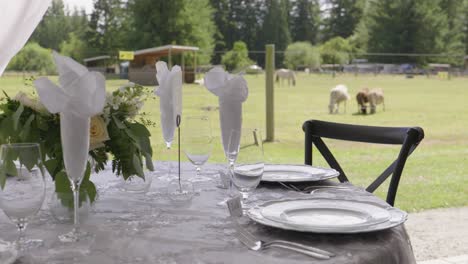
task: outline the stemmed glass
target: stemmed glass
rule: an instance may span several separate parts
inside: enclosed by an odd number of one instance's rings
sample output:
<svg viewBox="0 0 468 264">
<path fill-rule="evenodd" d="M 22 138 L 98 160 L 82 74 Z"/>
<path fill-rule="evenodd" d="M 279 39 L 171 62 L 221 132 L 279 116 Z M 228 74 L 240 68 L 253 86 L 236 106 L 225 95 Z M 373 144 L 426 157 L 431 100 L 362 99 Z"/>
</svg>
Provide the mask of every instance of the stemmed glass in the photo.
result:
<svg viewBox="0 0 468 264">
<path fill-rule="evenodd" d="M 24 233 L 29 220 L 40 210 L 45 196 L 45 181 L 43 164 L 39 144 L 35 143 L 22 143 L 20 144 L 6 144 L 1 146 L 0 151 L 0 207 L 4 212 L 17 226 L 19 233 L 17 244 L 20 255 L 25 249 L 32 248 L 42 245 L 42 240 L 25 239 Z"/>
<path fill-rule="evenodd" d="M 263 175 L 264 167 L 263 147 L 261 133 L 256 129 L 243 129 L 240 131 L 232 130 L 230 137 L 228 159 L 234 160 L 230 167 L 231 177 L 232 183 L 239 191 L 242 196 L 242 205 L 244 212 L 247 209 L 245 205 L 249 195 L 259 184 Z M 237 144 L 238 148 L 234 148 Z"/>
<path fill-rule="evenodd" d="M 73 193 L 74 207 L 74 226 L 72 231 L 68 233 L 59 236 L 60 241 L 65 242 L 76 242 L 89 236 L 88 233 L 80 230 L 79 217 L 79 188 L 84 176 L 85 171 L 88 158 L 90 130 L 90 117 L 80 117 L 72 113 L 61 112 L 60 115 L 61 137 L 63 156 L 66 171 L 71 187 Z"/>
<path fill-rule="evenodd" d="M 200 176 L 201 168 L 207 161 L 212 153 L 213 145 L 213 140 L 211 132 L 211 127 L 209 118 L 206 116 L 191 116 L 186 118 L 182 124 L 184 127 L 184 133 L 182 139 L 182 147 L 184 152 L 186 156 L 189 160 L 196 168 L 196 176 L 199 177 Z"/>
</svg>

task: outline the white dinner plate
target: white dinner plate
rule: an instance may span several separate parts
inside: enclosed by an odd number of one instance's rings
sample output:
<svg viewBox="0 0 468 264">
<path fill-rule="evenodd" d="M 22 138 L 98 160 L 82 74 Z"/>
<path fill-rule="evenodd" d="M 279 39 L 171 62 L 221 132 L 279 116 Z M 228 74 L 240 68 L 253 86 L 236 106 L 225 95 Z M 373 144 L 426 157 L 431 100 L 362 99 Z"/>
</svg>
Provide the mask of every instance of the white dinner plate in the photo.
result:
<svg viewBox="0 0 468 264">
<path fill-rule="evenodd" d="M 339 172 L 333 169 L 329 168 L 325 168 L 315 167 L 308 165 L 300 165 L 278 164 L 265 164 L 264 171 L 262 178 L 262 181 L 271 182 L 296 182 L 315 181 L 319 181 L 328 179 L 333 178 L 339 176 Z"/>
<path fill-rule="evenodd" d="M 336 199 L 320 198 L 309 198 L 311 199 L 271 201 L 250 209 L 247 214 L 251 219 L 261 224 L 282 229 L 299 231 L 303 232 L 326 233 L 355 233 L 370 232 L 390 228 L 401 224 L 405 222 L 407 217 L 406 213 L 390 206 L 386 207 L 376 203 Z"/>
</svg>

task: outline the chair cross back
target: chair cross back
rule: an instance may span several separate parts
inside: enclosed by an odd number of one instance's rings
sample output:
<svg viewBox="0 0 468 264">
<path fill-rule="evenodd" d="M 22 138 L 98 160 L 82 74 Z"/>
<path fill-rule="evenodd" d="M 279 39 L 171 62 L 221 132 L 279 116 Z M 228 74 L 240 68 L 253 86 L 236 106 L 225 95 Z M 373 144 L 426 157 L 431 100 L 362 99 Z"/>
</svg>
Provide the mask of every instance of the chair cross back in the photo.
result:
<svg viewBox="0 0 468 264">
<path fill-rule="evenodd" d="M 424 132 L 422 128 L 418 127 L 383 127 L 345 124 L 314 120 L 308 120 L 303 125 L 303 129 L 305 133 L 305 164 L 312 165 L 312 147 L 315 146 L 331 167 L 337 170 L 340 174 L 338 178 L 340 182 L 347 182 L 349 181 L 345 173 L 322 138 L 369 143 L 393 145 L 401 145 L 400 151 L 396 160 L 394 161 L 366 188 L 366 191 L 373 192 L 391 175 L 392 175 L 386 198 L 387 203 L 393 206 L 394 204 L 399 183 L 407 158 L 415 149 L 424 137 Z"/>
</svg>

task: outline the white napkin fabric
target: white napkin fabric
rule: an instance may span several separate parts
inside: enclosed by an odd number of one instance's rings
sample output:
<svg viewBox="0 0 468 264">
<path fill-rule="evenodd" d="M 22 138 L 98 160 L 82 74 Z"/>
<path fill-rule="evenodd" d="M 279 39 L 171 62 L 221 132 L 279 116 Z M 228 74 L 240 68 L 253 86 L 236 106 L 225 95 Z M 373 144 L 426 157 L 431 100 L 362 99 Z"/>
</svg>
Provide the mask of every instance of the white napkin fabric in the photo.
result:
<svg viewBox="0 0 468 264">
<path fill-rule="evenodd" d="M 155 94 L 160 97 L 161 126 L 162 128 L 163 136 L 168 148 L 170 147 L 174 137 L 174 132 L 177 125 L 176 120 L 177 116 L 181 117 L 182 111 L 182 71 L 180 66 L 174 65 L 170 71 L 166 63 L 167 62 L 159 61 L 156 64 L 156 69 L 157 71 L 156 76 L 159 86 L 155 91 Z"/>
<path fill-rule="evenodd" d="M 12 1 L 1 1 L 0 18 L 0 76 L 1 76 L 12 57 L 22 48 L 42 18 L 52 0 L 40 0 L 35 1 L 27 0 L 14 0 Z"/>
<path fill-rule="evenodd" d="M 222 141 L 225 152 L 230 150 L 228 148 L 230 134 L 232 130 L 241 131 L 242 125 L 242 103 L 248 98 L 248 88 L 246 80 L 244 79 L 242 75 L 233 75 L 228 73 L 220 66 L 215 67 L 205 74 L 204 83 L 208 90 L 219 97 L 220 121 L 222 137 Z"/>
<path fill-rule="evenodd" d="M 105 102 L 106 97 L 105 84 L 105 79 L 102 74 L 95 72 L 89 72 L 87 68 L 68 57 L 62 56 L 54 52 L 53 56 L 58 70 L 60 87 L 55 84 L 45 77 L 39 78 L 34 81 L 40 100 L 51 113 L 60 113 L 60 126 L 62 149 L 65 166 L 68 178 L 74 182 L 79 183 L 83 177 L 89 152 L 90 132 L 90 118 L 102 112 Z"/>
<path fill-rule="evenodd" d="M 106 93 L 105 92 L 105 78 L 101 73 L 95 72 L 89 72 L 87 68 L 68 57 L 62 56 L 54 51 L 53 56 L 58 70 L 60 87 L 55 84 L 46 77 L 39 78 L 34 81 L 40 100 L 51 113 L 60 113 L 64 112 L 71 113 L 79 117 L 91 117 L 102 112 L 105 102 Z"/>
</svg>

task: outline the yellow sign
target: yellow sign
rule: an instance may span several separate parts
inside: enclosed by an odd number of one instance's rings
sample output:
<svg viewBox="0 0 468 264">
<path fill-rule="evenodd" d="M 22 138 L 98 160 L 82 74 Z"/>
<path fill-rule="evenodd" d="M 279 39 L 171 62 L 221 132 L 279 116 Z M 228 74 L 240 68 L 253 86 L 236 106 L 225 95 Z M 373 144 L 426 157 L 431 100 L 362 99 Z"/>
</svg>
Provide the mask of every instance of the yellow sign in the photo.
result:
<svg viewBox="0 0 468 264">
<path fill-rule="evenodd" d="M 134 58 L 134 52 L 132 51 L 119 51 L 119 59 L 122 60 L 133 60 Z"/>
<path fill-rule="evenodd" d="M 441 79 L 445 79 L 443 80 L 449 79 L 449 75 L 448 72 L 444 72 L 440 71 L 442 72 L 438 72 L 438 77 Z"/>
</svg>

